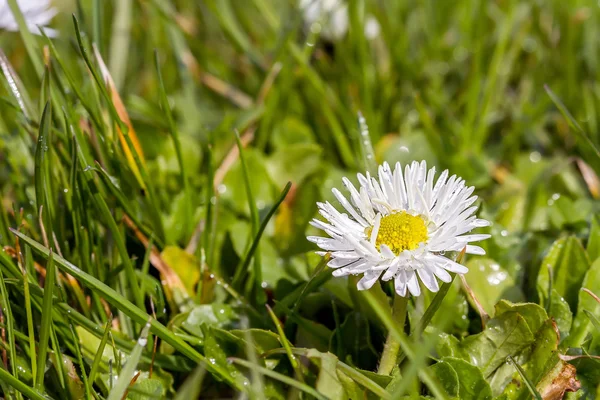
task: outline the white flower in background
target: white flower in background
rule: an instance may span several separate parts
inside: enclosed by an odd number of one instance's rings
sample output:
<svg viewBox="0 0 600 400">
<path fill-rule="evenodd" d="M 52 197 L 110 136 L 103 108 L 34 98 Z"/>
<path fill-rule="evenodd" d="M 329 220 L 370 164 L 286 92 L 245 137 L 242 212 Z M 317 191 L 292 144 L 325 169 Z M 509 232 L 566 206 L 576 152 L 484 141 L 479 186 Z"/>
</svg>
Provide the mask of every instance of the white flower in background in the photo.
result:
<svg viewBox="0 0 600 400">
<path fill-rule="evenodd" d="M 317 23 L 321 24 L 321 30 L 320 34 L 325 40 L 335 41 L 344 37 L 348 30 L 349 26 L 349 18 L 347 5 L 344 0 L 300 0 L 300 5 L 306 25 L 310 27 Z M 364 29 L 365 35 L 368 39 L 373 39 L 379 35 L 380 31 L 380 26 L 376 19 L 369 15 L 366 20 Z"/>
<path fill-rule="evenodd" d="M 467 268 L 444 256 L 445 252 L 460 251 L 466 247 L 466 253 L 481 255 L 486 254 L 482 248 L 468 243 L 485 240 L 491 235 L 483 234 L 467 234 L 473 229 L 490 225 L 488 221 L 475 217 L 476 206 L 472 206 L 478 197 L 472 195 L 475 188 L 466 186 L 461 178 L 444 171 L 434 183 L 435 168 L 427 169 L 426 162 L 408 164 L 403 171 L 401 165 L 397 163 L 393 172 L 387 162 L 379 167 L 379 179 L 366 175 L 358 174 L 359 190 L 345 177 L 343 182 L 350 195 L 350 201 L 338 190 L 334 188 L 333 193 L 348 214 L 340 212 L 329 203 L 318 203 L 319 212 L 328 222 L 313 219 L 311 225 L 324 231 L 329 237 L 308 236 L 308 240 L 315 243 L 324 251 L 320 255 L 330 252 L 331 256 L 328 266 L 335 269 L 333 276 L 340 276 L 364 274 L 358 285 L 359 290 L 370 289 L 379 278 L 386 281 L 394 278 L 395 290 L 398 295 L 405 297 L 408 292 L 417 297 L 421 292 L 419 280 L 433 293 L 439 290 L 438 278 L 444 282 L 451 282 L 450 272 L 461 274 L 468 272 Z"/>
<path fill-rule="evenodd" d="M 46 27 L 58 11 L 50 6 L 51 0 L 17 0 L 17 3 L 22 13 L 30 31 L 35 34 L 41 34 L 40 30 L 38 26 L 44 27 L 45 32 L 49 36 L 56 36 L 57 32 Z M 11 31 L 18 31 L 18 25 L 14 16 L 10 8 L 7 0 L 0 0 L 0 29 Z"/>
</svg>

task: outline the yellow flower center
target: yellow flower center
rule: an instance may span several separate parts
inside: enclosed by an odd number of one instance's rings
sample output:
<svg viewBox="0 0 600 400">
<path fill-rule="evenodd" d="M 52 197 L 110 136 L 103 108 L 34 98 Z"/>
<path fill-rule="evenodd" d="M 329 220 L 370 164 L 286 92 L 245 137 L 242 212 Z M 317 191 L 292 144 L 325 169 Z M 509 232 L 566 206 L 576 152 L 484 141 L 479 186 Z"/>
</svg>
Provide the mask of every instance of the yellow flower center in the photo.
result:
<svg viewBox="0 0 600 400">
<path fill-rule="evenodd" d="M 405 250 L 415 250 L 420 244 L 428 239 L 428 233 L 424 219 L 420 216 L 414 216 L 404 212 L 398 212 L 382 217 L 380 223 L 379 229 L 375 244 L 378 250 L 383 243 L 388 246 L 394 254 L 398 255 Z M 370 227 L 365 230 L 366 236 L 370 239 L 373 227 Z"/>
</svg>

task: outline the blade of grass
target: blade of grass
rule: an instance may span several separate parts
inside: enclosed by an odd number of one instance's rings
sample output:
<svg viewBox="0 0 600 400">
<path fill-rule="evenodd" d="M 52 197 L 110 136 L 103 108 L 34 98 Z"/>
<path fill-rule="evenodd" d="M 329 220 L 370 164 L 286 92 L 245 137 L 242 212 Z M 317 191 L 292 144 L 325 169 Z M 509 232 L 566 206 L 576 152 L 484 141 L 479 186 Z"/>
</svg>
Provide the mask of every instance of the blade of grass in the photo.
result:
<svg viewBox="0 0 600 400">
<path fill-rule="evenodd" d="M 5 283 L 4 276 L 0 268 L 0 287 L 6 325 L 6 330 L 8 338 L 8 342 L 10 362 L 11 371 L 13 376 L 18 376 L 17 371 L 17 355 L 15 343 L 15 339 L 14 320 L 9 298 Z M 22 399 L 21 393 L 17 392 L 15 397 Z"/>
<path fill-rule="evenodd" d="M 243 272 L 247 270 L 251 260 L 258 247 L 259 242 L 266 227 L 269 221 L 284 200 L 288 193 L 291 187 L 291 182 L 288 182 L 286 186 L 282 192 L 279 198 L 269 211 L 265 217 L 254 238 L 251 246 L 242 263 L 240 268 L 239 266 L 234 276 L 232 286 L 237 287 L 238 284 L 243 275 Z M 261 282 L 257 282 L 259 291 L 261 288 Z"/>
<path fill-rule="evenodd" d="M 544 88 L 551 99 L 556 106 L 563 115 L 567 121 L 569 125 L 573 128 L 578 137 L 586 143 L 596 156 L 600 159 L 600 151 L 598 148 L 581 126 L 575 119 L 562 102 L 553 92 L 548 85 L 544 85 Z"/>
<path fill-rule="evenodd" d="M 83 271 L 62 257 L 55 255 L 54 260 L 63 271 L 72 275 L 91 289 L 102 295 L 108 303 L 121 310 L 134 321 L 140 324 L 145 324 L 150 318 L 148 314 L 140 309 L 120 294 L 102 282 Z M 205 362 L 205 357 L 183 341 L 178 338 L 166 327 L 156 320 L 151 319 L 151 332 L 179 351 L 189 359 L 198 363 Z M 36 241 L 16 230 L 11 228 L 11 232 L 32 247 L 37 253 L 46 258 L 50 256 L 50 251 L 45 247 Z M 236 387 L 237 390 L 246 391 L 243 387 L 236 386 L 235 380 L 231 379 L 229 373 L 217 365 L 212 365 L 207 363 L 207 368 L 212 372 L 220 376 L 223 380 Z"/>
<path fill-rule="evenodd" d="M 90 400 L 92 398 L 92 394 L 93 390 L 85 370 L 85 365 L 81 351 L 79 338 L 75 329 L 72 323 L 69 323 L 71 334 L 71 338 L 74 344 L 77 361 L 80 367 L 80 373 L 84 384 L 85 396 L 86 400 Z"/>
<path fill-rule="evenodd" d="M 508 362 L 515 367 L 515 368 L 522 379 L 533 398 L 537 400 L 543 400 L 542 397 L 536 389 L 535 386 L 527 376 L 525 372 L 519 364 L 514 360 L 512 356 L 509 355 L 507 358 Z"/>
<path fill-rule="evenodd" d="M 47 400 L 47 397 L 46 397 L 35 389 L 27 385 L 11 374 L 7 371 L 0 367 L 0 381 L 4 382 L 17 390 L 32 400 Z"/>
<path fill-rule="evenodd" d="M 259 219 L 258 210 L 252 193 L 251 182 L 245 157 L 244 149 L 240 137 L 238 130 L 234 131 L 236 141 L 238 148 L 240 161 L 242 169 L 247 198 L 251 219 L 251 228 L 253 237 L 258 235 Z M 254 285 L 253 290 L 257 296 L 260 292 L 260 288 L 262 283 L 262 271 L 260 261 L 260 253 L 257 245 L 253 253 L 254 259 Z M 255 299 L 258 304 L 264 303 L 266 299 L 263 295 L 262 298 L 257 298 Z M 242 264 L 243 266 L 241 269 L 242 273 L 246 271 L 247 265 Z"/>
<path fill-rule="evenodd" d="M 108 396 L 107 400 L 120 400 L 126 397 L 126 393 L 136 372 L 136 368 L 141 358 L 143 350 L 147 344 L 147 339 L 151 325 L 149 320 L 144 327 L 137 342 L 124 367 L 119 374 L 118 380 Z"/>
<path fill-rule="evenodd" d="M 35 334 L 33 318 L 32 314 L 31 301 L 31 297 L 29 285 L 29 276 L 26 269 L 22 267 L 23 273 L 23 279 L 24 283 L 23 287 L 25 300 L 25 304 L 27 323 L 28 332 L 29 348 L 29 354 L 31 365 L 31 371 L 37 371 L 37 360 L 36 349 Z M 32 374 L 34 388 L 36 384 L 37 374 Z"/>
<path fill-rule="evenodd" d="M 154 52 L 155 57 L 154 57 L 159 86 L 159 92 L 161 105 L 166 116 L 176 153 L 180 169 L 180 176 L 182 185 L 184 189 L 185 201 L 185 217 L 183 223 L 183 228 L 186 238 L 191 232 L 191 227 L 193 224 L 192 196 L 186 169 L 184 163 L 178 131 L 174 122 L 167 96 L 161 71 L 157 51 Z"/>
<path fill-rule="evenodd" d="M 93 383 L 99 368 L 102 361 L 102 357 L 111 329 L 112 318 L 109 318 L 105 326 L 104 334 L 103 334 L 92 363 L 89 375 L 89 380 Z"/>
<path fill-rule="evenodd" d="M 320 400 L 327 400 L 327 398 L 315 389 L 303 383 L 297 381 L 280 373 L 274 371 L 253 363 L 237 358 L 234 357 L 227 359 L 236 364 L 243 366 L 249 369 L 256 369 L 260 371 L 263 375 L 270 377 L 283 383 L 296 388 L 306 393 L 311 395 Z"/>
<path fill-rule="evenodd" d="M 30 98 L 22 82 L 12 66 L 8 58 L 0 48 L 0 68 L 8 84 L 8 87 L 11 93 L 24 115 L 29 120 L 31 120 L 35 112 Z"/>
<path fill-rule="evenodd" d="M 55 283 L 55 277 L 54 256 L 52 249 L 50 249 L 47 254 L 46 275 L 43 299 L 40 330 L 39 337 L 38 356 L 37 354 L 38 364 L 38 368 L 35 372 L 36 376 L 36 389 L 42 391 L 44 390 L 44 376 L 47 358 L 48 343 L 52 321 L 52 299 Z M 28 241 L 23 239 L 26 243 Z"/>
<path fill-rule="evenodd" d="M 278 332 L 279 336 L 279 340 L 284 347 L 289 360 L 291 365 L 295 372 L 296 377 L 300 382 L 304 383 L 304 378 L 302 370 L 295 356 L 292 351 L 291 345 L 286 336 L 282 325 L 280 321 L 269 306 L 267 303 L 266 307 L 269 314 Z"/>
</svg>

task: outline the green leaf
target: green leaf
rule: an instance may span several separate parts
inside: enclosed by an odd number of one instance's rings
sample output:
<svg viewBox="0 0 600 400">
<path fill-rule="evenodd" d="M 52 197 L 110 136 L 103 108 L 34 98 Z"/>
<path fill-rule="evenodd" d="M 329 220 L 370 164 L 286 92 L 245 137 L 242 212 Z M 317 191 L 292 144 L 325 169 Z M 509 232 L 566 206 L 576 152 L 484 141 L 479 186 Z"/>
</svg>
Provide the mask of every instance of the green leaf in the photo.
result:
<svg viewBox="0 0 600 400">
<path fill-rule="evenodd" d="M 502 300 L 495 306 L 495 317 L 498 317 L 503 314 L 509 312 L 516 312 L 523 316 L 532 332 L 536 333 L 548 318 L 546 311 L 539 305 L 532 303 L 512 303 L 506 300 Z"/>
<path fill-rule="evenodd" d="M 557 240 L 552 246 L 541 264 L 537 281 L 537 287 L 541 298 L 547 300 L 550 275 L 549 269 L 551 270 L 552 276 L 552 286 L 568 303 L 572 310 L 577 310 L 578 294 L 587 271 L 589 269 L 590 263 L 586 253 L 579 240 L 573 236 L 568 236 Z"/>
<path fill-rule="evenodd" d="M 433 372 L 446 392 L 453 397 L 458 397 L 459 391 L 459 380 L 457 372 L 454 369 L 448 362 L 441 361 L 429 367 Z M 478 374 L 481 374 L 480 370 Z"/>
<path fill-rule="evenodd" d="M 574 319 L 570 335 L 568 339 L 568 345 L 572 347 L 580 347 L 583 343 L 590 332 L 592 328 L 589 318 L 585 315 L 584 310 L 588 311 L 595 315 L 600 315 L 600 304 L 591 296 L 583 291 L 580 291 L 577 312 Z M 596 259 L 596 261 L 591 265 L 584 278 L 581 287 L 587 288 L 597 295 L 600 295 L 600 259 Z"/>
<path fill-rule="evenodd" d="M 535 338 L 525 318 L 519 313 L 515 311 L 509 311 L 502 314 L 489 320 L 485 330 L 481 333 L 476 335 L 472 335 L 463 340 L 462 345 L 463 349 L 470 357 L 473 363 L 481 369 L 486 377 L 491 375 L 498 367 L 504 363 L 507 356 L 516 354 L 533 343 Z"/>
<path fill-rule="evenodd" d="M 449 357 L 445 357 L 440 360 L 440 363 L 448 364 L 454 371 L 458 379 L 458 397 L 462 400 L 487 400 L 492 398 L 492 392 L 490 387 L 484 378 L 481 370 L 475 366 L 461 359 Z"/>
</svg>

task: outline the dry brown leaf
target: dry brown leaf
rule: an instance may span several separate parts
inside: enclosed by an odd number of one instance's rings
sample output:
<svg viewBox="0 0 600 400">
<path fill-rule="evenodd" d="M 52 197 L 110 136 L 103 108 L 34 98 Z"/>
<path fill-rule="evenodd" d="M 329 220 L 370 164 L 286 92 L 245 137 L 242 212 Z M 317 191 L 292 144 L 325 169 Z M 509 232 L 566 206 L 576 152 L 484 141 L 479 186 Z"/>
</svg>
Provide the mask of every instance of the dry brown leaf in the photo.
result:
<svg viewBox="0 0 600 400">
<path fill-rule="evenodd" d="M 576 377 L 576 367 L 561 360 L 556 365 L 540 382 L 537 387 L 538 392 L 539 392 L 544 400 L 562 400 L 566 392 L 575 392 L 580 389 L 581 384 Z"/>
</svg>

